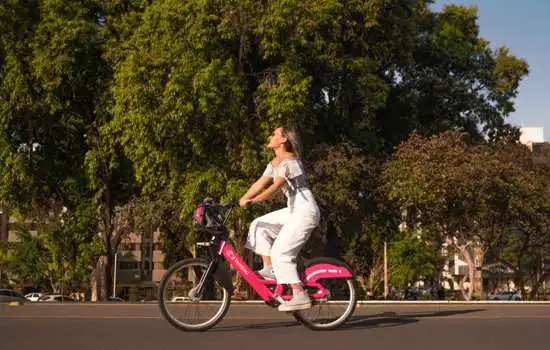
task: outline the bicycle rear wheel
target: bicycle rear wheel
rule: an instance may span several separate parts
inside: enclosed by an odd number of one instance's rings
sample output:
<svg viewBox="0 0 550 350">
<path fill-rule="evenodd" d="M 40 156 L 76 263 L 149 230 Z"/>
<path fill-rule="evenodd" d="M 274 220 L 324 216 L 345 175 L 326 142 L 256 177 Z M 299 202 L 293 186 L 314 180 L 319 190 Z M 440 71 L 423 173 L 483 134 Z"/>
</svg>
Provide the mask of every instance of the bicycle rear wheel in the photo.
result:
<svg viewBox="0 0 550 350">
<path fill-rule="evenodd" d="M 335 278 L 331 279 L 322 279 L 318 282 L 331 292 L 328 297 L 318 300 L 312 299 L 312 309 L 293 312 L 293 315 L 296 320 L 312 330 L 332 330 L 337 328 L 344 324 L 353 314 L 355 310 L 357 301 L 357 294 L 353 278 Z M 306 287 L 310 295 L 316 292 L 316 290 L 310 290 Z"/>
<path fill-rule="evenodd" d="M 188 259 L 176 263 L 167 271 L 160 284 L 159 297 L 159 306 L 163 317 L 173 326 L 183 331 L 204 331 L 210 329 L 223 319 L 229 308 L 231 299 L 227 290 L 220 286 L 214 278 L 213 274 L 205 275 L 209 264 L 204 259 Z M 202 279 L 204 286 L 201 293 L 197 294 L 197 287 Z"/>
</svg>

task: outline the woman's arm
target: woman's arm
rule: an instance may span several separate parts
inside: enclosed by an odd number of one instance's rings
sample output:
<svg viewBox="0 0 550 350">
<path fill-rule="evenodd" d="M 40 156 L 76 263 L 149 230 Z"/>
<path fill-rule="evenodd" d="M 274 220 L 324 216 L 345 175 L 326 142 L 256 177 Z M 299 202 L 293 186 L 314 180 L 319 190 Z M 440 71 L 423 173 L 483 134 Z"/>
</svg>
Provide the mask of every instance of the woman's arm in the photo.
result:
<svg viewBox="0 0 550 350">
<path fill-rule="evenodd" d="M 242 206 L 252 199 L 257 194 L 271 181 L 271 177 L 267 176 L 261 176 L 249 189 L 241 198 L 239 202 L 241 206 Z"/>
<path fill-rule="evenodd" d="M 278 176 L 274 178 L 274 183 L 261 193 L 250 200 L 253 202 L 258 202 L 267 200 L 273 197 L 276 192 L 284 186 L 285 182 L 286 181 L 284 177 Z"/>
</svg>

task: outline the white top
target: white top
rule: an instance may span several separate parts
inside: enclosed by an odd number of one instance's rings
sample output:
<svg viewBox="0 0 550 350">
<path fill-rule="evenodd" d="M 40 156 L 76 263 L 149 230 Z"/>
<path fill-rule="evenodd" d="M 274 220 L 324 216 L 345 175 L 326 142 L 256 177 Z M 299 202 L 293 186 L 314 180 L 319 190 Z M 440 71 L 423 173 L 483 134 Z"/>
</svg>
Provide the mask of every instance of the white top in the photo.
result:
<svg viewBox="0 0 550 350">
<path fill-rule="evenodd" d="M 290 209 L 293 210 L 298 207 L 305 209 L 311 209 L 318 211 L 317 204 L 309 187 L 307 176 L 302 163 L 297 157 L 292 159 L 285 159 L 280 162 L 279 165 L 275 166 L 270 162 L 267 166 L 262 176 L 268 176 L 274 179 L 278 176 L 285 178 L 286 183 L 283 187 L 283 192 L 287 198 L 287 203 Z"/>
</svg>

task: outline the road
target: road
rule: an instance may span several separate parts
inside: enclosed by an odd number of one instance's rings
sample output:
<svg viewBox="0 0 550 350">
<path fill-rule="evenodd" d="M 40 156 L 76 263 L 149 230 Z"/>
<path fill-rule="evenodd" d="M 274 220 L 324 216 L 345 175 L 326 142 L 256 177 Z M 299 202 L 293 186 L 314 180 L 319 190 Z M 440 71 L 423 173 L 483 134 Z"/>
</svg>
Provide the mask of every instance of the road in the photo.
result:
<svg viewBox="0 0 550 350">
<path fill-rule="evenodd" d="M 156 304 L 26 304 L 21 306 L 11 307 L 0 305 L 0 350 L 107 350 L 220 349 L 229 350 L 262 349 L 322 349 L 341 350 L 345 348 L 360 349 L 381 349 L 417 350 L 433 349 L 456 350 L 550 349 L 550 305 L 497 305 L 493 304 L 459 305 L 454 304 L 386 305 L 361 305 L 350 322 L 340 330 L 319 332 L 312 331 L 298 324 L 288 315 L 262 305 L 233 304 L 225 319 L 211 330 L 201 333 L 187 333 L 179 331 L 171 326 L 161 318 Z"/>
</svg>

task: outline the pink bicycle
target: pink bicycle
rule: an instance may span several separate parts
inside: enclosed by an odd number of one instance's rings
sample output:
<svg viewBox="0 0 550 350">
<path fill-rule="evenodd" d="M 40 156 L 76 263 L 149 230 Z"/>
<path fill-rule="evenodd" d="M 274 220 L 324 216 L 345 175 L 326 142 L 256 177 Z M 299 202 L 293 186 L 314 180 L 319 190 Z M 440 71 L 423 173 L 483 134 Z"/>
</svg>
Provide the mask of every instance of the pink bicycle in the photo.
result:
<svg viewBox="0 0 550 350">
<path fill-rule="evenodd" d="M 234 268 L 255 291 L 268 306 L 275 307 L 292 297 L 289 286 L 280 285 L 274 280 L 261 278 L 239 256 L 228 241 L 228 230 L 225 225 L 233 208 L 238 207 L 238 203 L 219 204 L 207 199 L 195 210 L 194 221 L 198 230 L 208 233 L 212 238 L 206 242 L 198 242 L 197 246 L 208 247 L 208 259 L 196 258 L 179 261 L 169 268 L 160 283 L 159 296 L 159 307 L 164 318 L 173 326 L 184 331 L 204 331 L 210 329 L 223 319 L 230 306 L 233 289 L 232 276 L 222 257 Z M 332 330 L 344 324 L 352 315 L 356 307 L 357 299 L 353 271 L 344 263 L 334 258 L 320 257 L 306 261 L 300 272 L 301 279 L 312 301 L 312 309 L 291 312 L 295 319 L 312 330 Z M 329 312 L 326 317 L 320 312 L 333 307 L 341 311 Z M 188 315 L 193 320 L 186 320 Z"/>
</svg>

